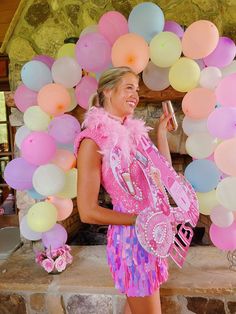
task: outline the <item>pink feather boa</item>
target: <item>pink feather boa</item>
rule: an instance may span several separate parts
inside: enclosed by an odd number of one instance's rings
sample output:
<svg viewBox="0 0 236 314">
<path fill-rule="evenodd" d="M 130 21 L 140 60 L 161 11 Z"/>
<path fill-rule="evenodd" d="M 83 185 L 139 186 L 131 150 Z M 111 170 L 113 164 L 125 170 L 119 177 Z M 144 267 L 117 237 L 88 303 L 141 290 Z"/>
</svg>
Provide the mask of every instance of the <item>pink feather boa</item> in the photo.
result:
<svg viewBox="0 0 236 314">
<path fill-rule="evenodd" d="M 75 150 L 77 151 L 80 142 L 82 138 L 86 137 L 86 132 L 90 134 L 90 138 L 94 138 L 97 144 L 99 144 L 101 150 L 100 151 L 105 157 L 109 157 L 111 149 L 115 146 L 121 147 L 121 153 L 124 158 L 128 161 L 130 160 L 130 155 L 136 152 L 137 146 L 142 136 L 148 136 L 148 131 L 153 128 L 146 126 L 143 120 L 132 118 L 130 115 L 126 118 L 123 124 L 118 120 L 114 117 L 110 116 L 109 113 L 102 108 L 92 107 L 86 114 L 82 127 L 85 127 L 85 130 L 81 132 L 76 140 L 75 145 Z M 108 162 L 107 158 L 105 158 L 106 161 Z"/>
</svg>

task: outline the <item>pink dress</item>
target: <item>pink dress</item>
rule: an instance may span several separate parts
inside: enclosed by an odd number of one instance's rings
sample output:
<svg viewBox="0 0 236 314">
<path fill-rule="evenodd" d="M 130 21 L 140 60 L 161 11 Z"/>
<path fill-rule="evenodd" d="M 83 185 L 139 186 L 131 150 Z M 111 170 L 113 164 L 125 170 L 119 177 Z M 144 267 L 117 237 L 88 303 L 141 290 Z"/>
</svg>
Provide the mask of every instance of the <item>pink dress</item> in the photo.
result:
<svg viewBox="0 0 236 314">
<path fill-rule="evenodd" d="M 147 181 L 143 172 L 139 166 L 139 159 L 142 158 L 142 154 L 137 154 L 137 150 L 138 144 L 142 136 L 148 137 L 148 130 L 143 121 L 128 117 L 123 124 L 109 115 L 104 109 L 94 107 L 86 114 L 86 118 L 84 122 L 86 129 L 79 134 L 75 142 L 75 152 L 77 152 L 81 140 L 85 138 L 89 138 L 95 141 L 99 147 L 100 151 L 103 156 L 102 161 L 102 166 L 101 183 L 111 197 L 113 206 L 113 210 L 126 213 L 133 213 L 137 214 L 148 207 L 152 201 L 152 196 Z M 110 270 L 116 287 L 120 292 L 129 296 L 145 296 L 152 295 L 168 277 L 168 264 L 165 258 L 158 258 L 144 250 L 138 241 L 134 226 L 114 225 L 110 225 L 108 229 L 107 238 L 107 258 Z"/>
</svg>

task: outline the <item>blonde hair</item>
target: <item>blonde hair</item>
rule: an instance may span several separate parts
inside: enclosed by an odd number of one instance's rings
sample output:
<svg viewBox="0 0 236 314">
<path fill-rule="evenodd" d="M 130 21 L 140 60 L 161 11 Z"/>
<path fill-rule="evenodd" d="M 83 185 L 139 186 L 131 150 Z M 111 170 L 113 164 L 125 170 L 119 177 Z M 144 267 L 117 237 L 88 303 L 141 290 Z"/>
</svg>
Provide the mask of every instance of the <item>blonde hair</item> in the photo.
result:
<svg viewBox="0 0 236 314">
<path fill-rule="evenodd" d="M 105 97 L 104 93 L 102 92 L 106 89 L 111 89 L 115 87 L 120 81 L 125 74 L 130 73 L 139 78 L 139 77 L 131 68 L 127 67 L 114 67 L 109 69 L 104 72 L 103 73 L 99 79 L 97 92 L 91 96 L 90 101 L 89 108 L 94 107 L 92 106 L 100 107 L 104 107 Z"/>
</svg>

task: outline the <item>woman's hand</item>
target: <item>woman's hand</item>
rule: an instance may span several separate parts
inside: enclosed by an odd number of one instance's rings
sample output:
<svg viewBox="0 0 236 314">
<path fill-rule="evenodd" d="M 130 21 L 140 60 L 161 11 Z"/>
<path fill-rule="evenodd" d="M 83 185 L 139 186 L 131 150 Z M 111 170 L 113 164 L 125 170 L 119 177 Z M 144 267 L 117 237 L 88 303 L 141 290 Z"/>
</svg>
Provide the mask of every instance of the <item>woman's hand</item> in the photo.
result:
<svg viewBox="0 0 236 314">
<path fill-rule="evenodd" d="M 166 133 L 168 131 L 172 131 L 173 129 L 173 128 L 170 122 L 171 116 L 171 114 L 165 115 L 166 114 L 162 114 L 159 120 L 157 127 L 157 132 L 160 133 L 158 132 L 162 133 Z"/>
</svg>

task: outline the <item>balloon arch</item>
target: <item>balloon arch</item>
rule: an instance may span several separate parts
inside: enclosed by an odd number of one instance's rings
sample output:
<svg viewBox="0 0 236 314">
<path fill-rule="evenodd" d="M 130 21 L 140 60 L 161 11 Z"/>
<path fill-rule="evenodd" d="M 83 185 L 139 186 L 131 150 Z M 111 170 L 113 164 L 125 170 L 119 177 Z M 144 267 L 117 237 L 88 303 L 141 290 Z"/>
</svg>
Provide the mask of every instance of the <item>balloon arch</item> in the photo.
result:
<svg viewBox="0 0 236 314">
<path fill-rule="evenodd" d="M 44 246 L 56 249 L 66 242 L 66 230 L 56 222 L 66 219 L 71 213 L 73 207 L 72 200 L 76 195 L 76 161 L 72 151 L 73 142 L 80 129 L 79 123 L 69 112 L 79 105 L 86 110 L 89 98 L 96 90 L 98 74 L 112 66 L 129 66 L 137 73 L 141 73 L 145 85 L 152 90 L 160 91 L 171 85 L 175 90 L 186 93 L 182 102 L 182 108 L 185 115 L 183 122 L 183 130 L 188 136 L 185 149 L 194 160 L 186 167 L 185 174 L 197 193 L 201 213 L 211 216 L 210 237 L 215 246 L 222 250 L 231 251 L 236 250 L 236 161 L 236 63 L 234 59 L 236 52 L 235 44 L 230 38 L 220 37 L 217 28 L 211 21 L 199 20 L 193 23 L 184 31 L 181 26 L 174 21 L 165 21 L 164 14 L 157 4 L 145 2 L 134 7 L 127 20 L 122 14 L 116 11 L 111 11 L 102 15 L 97 25 L 86 27 L 82 32 L 76 44 L 70 43 L 64 44 L 59 50 L 55 59 L 45 55 L 36 56 L 22 67 L 21 73 L 22 83 L 15 92 L 15 102 L 18 109 L 24 113 L 24 125 L 16 131 L 16 144 L 21 152 L 21 157 L 13 159 L 7 166 L 4 175 L 6 182 L 13 188 L 19 190 L 27 190 L 28 194 L 37 201 L 28 211 L 27 215 L 21 221 L 20 228 L 22 235 L 30 240 L 42 239 Z M 82 69 L 89 75 L 82 76 Z"/>
</svg>

